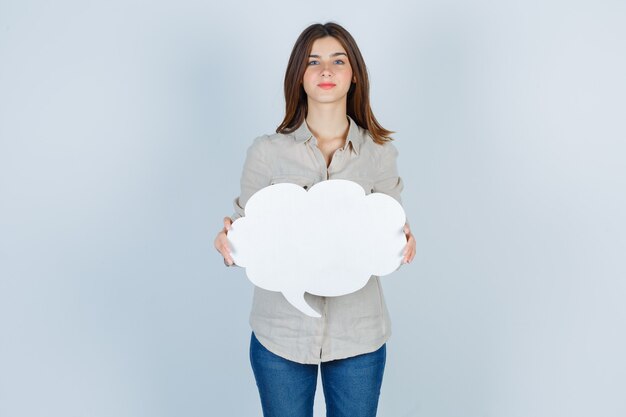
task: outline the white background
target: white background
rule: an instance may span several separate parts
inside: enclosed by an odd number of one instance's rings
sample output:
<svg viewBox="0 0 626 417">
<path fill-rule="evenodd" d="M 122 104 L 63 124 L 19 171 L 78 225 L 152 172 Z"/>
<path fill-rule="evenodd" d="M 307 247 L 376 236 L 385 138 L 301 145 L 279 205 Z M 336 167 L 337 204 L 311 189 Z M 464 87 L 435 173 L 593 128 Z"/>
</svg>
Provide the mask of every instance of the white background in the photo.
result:
<svg viewBox="0 0 626 417">
<path fill-rule="evenodd" d="M 626 77 L 626 4 L 622 1 L 511 1 L 259 2 L 157 1 L 57 2 L 0 0 L 0 417 L 96 417 L 261 416 L 260 404 L 248 358 L 251 285 L 240 268 L 225 268 L 212 243 L 224 216 L 232 214 L 245 152 L 255 136 L 273 132 L 283 117 L 282 81 L 289 54 L 298 34 L 311 23 L 333 20 L 345 26 L 357 40 L 369 68 L 373 112 L 384 127 L 396 131 L 400 173 L 405 181 L 404 206 L 417 240 L 416 261 L 382 281 L 393 324 L 379 409 L 380 417 L 620 417 L 626 415 L 625 261 L 626 203 Z M 323 398 L 318 385 L 317 415 L 323 415 Z"/>
</svg>

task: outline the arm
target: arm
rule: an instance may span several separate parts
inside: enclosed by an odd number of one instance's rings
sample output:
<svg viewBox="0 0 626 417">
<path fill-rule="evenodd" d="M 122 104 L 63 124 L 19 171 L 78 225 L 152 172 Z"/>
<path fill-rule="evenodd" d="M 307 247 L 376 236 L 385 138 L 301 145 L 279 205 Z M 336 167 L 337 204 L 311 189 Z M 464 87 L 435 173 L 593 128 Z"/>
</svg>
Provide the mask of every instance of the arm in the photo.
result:
<svg viewBox="0 0 626 417">
<path fill-rule="evenodd" d="M 240 195 L 233 200 L 233 204 L 235 211 L 231 218 L 224 218 L 224 227 L 218 234 L 215 240 L 215 247 L 224 258 L 224 265 L 231 266 L 235 265 L 230 254 L 230 249 L 227 234 L 230 229 L 232 223 L 237 219 L 245 215 L 245 205 L 249 198 L 257 191 L 270 184 L 271 176 L 271 170 L 266 157 L 264 154 L 263 142 L 267 137 L 265 134 L 254 139 L 252 145 L 248 148 L 241 178 L 241 190 Z"/>
<path fill-rule="evenodd" d="M 401 195 L 404 185 L 402 178 L 399 175 L 397 167 L 397 160 L 398 152 L 396 148 L 390 141 L 381 146 L 383 147 L 379 161 L 379 170 L 374 183 L 374 191 L 384 193 L 394 198 L 402 205 Z M 403 230 L 407 239 L 407 244 L 403 254 L 404 256 L 403 263 L 407 263 L 414 259 L 416 243 L 413 235 L 410 230 L 407 217 Z"/>
<path fill-rule="evenodd" d="M 386 194 L 394 198 L 402 205 L 401 195 L 404 185 L 402 178 L 399 176 L 397 166 L 397 160 L 398 152 L 396 148 L 391 142 L 388 142 L 383 145 L 380 145 L 382 149 L 378 164 L 378 171 L 374 183 L 374 191 Z"/>
<path fill-rule="evenodd" d="M 232 216 L 233 223 L 237 218 L 245 216 L 245 205 L 250 197 L 259 190 L 269 185 L 271 181 L 271 170 L 264 143 L 267 139 L 267 135 L 263 135 L 254 139 L 252 145 L 248 148 L 246 157 L 240 182 L 240 195 L 233 200 L 233 206 L 235 210 Z"/>
</svg>

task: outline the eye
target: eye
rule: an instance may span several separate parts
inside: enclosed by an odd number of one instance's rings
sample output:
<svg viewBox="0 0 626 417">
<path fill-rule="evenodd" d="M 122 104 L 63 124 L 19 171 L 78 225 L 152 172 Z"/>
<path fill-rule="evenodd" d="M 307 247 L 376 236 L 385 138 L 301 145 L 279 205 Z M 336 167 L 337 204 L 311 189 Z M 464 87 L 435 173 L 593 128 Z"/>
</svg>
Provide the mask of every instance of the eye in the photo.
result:
<svg viewBox="0 0 626 417">
<path fill-rule="evenodd" d="M 312 60 L 314 61 L 309 61 L 308 65 L 310 65 L 319 61 L 315 60 Z"/>
<path fill-rule="evenodd" d="M 340 59 L 335 61 L 336 62 L 340 62 L 338 63 L 344 64 L 344 61 Z"/>
</svg>

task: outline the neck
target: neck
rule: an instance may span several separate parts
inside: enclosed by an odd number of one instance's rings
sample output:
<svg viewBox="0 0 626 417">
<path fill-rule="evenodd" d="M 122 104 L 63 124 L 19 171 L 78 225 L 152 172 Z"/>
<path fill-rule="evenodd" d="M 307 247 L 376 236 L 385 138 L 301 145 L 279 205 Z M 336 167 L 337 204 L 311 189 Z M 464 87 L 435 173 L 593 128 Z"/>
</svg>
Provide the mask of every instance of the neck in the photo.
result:
<svg viewBox="0 0 626 417">
<path fill-rule="evenodd" d="M 349 128 L 349 121 L 347 118 L 345 103 L 315 103 L 312 107 L 310 101 L 305 121 L 309 129 L 320 142 L 330 141 L 340 139 L 346 139 Z"/>
</svg>

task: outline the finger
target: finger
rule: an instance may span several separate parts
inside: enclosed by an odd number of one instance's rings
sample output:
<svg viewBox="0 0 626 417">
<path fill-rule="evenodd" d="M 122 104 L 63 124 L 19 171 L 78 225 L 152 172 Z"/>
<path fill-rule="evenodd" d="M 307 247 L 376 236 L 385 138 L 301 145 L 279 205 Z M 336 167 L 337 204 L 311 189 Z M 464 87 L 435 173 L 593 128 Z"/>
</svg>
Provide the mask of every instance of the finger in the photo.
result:
<svg viewBox="0 0 626 417">
<path fill-rule="evenodd" d="M 409 248 L 406 252 L 403 261 L 403 263 L 410 263 L 412 260 L 415 254 L 415 252 L 413 248 Z"/>
<path fill-rule="evenodd" d="M 230 250 L 227 243 L 223 242 L 224 243 L 221 243 L 217 246 L 219 253 L 223 256 L 225 264 L 230 265 L 235 262 L 233 262 L 230 252 Z"/>
<path fill-rule="evenodd" d="M 216 249 L 217 250 L 221 252 L 221 246 L 223 245 L 223 241 L 224 237 L 222 235 L 223 231 L 220 231 L 214 240 L 214 245 Z"/>
<path fill-rule="evenodd" d="M 227 260 L 231 258 L 229 254 L 227 252 L 223 251 L 220 252 L 224 259 L 228 259 Z"/>
</svg>

